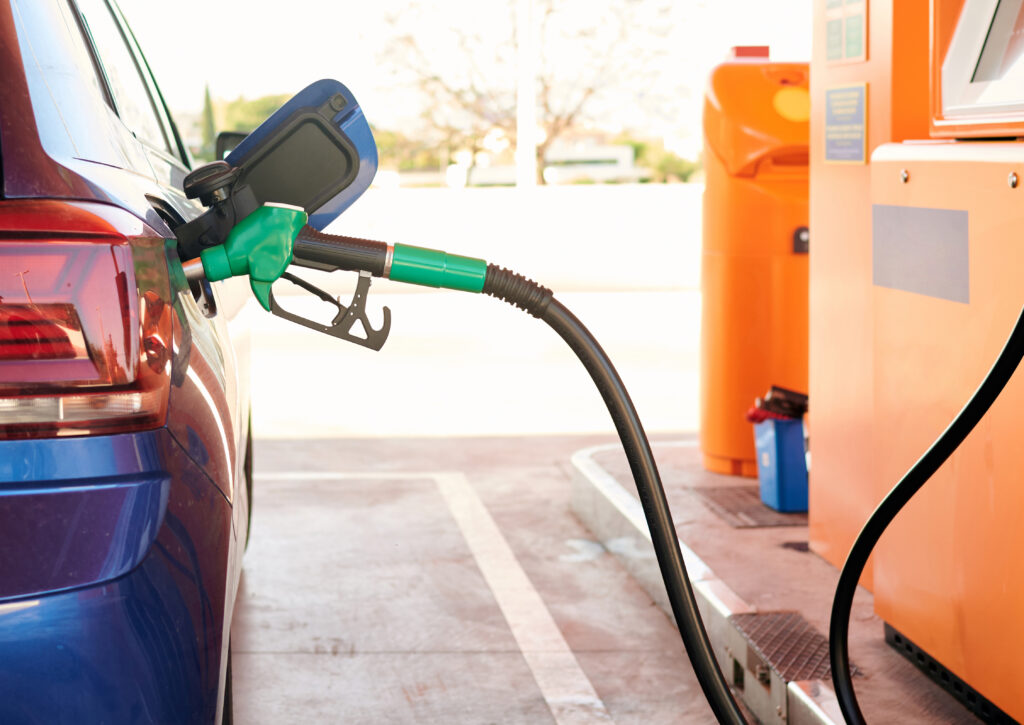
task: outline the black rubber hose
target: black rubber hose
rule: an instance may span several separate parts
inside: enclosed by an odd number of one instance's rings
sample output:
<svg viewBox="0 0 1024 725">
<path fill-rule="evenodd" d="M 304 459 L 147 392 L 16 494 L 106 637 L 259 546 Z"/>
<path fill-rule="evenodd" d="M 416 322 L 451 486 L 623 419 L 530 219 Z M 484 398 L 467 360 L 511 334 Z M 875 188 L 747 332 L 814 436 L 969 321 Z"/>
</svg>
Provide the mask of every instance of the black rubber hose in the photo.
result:
<svg viewBox="0 0 1024 725">
<path fill-rule="evenodd" d="M 1024 357 L 1024 309 L 1022 309 L 1015 326 L 993 366 L 970 400 L 934 443 L 893 488 L 875 510 L 859 534 L 846 560 L 838 582 L 832 608 L 829 635 L 832 679 L 844 718 L 851 725 L 864 725 L 865 721 L 855 696 L 849 665 L 848 640 L 850 616 L 857 585 L 870 554 L 882 534 L 906 504 L 960 445 L 996 400 Z"/>
<path fill-rule="evenodd" d="M 631 399 L 608 356 L 584 325 L 545 288 L 507 270 L 489 264 L 483 292 L 504 300 L 543 320 L 569 345 L 592 377 L 610 413 L 626 453 L 647 521 L 653 544 L 676 622 L 701 687 L 718 721 L 730 725 L 742 725 L 745 720 L 719 668 L 700 615 L 679 546 L 677 535 L 651 448 Z"/>
</svg>

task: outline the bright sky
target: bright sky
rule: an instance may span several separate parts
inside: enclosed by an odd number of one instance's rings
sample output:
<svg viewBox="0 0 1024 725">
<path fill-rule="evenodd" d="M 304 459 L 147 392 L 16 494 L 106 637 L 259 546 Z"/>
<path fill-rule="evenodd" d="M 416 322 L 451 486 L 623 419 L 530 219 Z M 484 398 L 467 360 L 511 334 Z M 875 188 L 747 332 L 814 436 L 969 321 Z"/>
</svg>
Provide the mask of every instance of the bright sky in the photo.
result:
<svg viewBox="0 0 1024 725">
<path fill-rule="evenodd" d="M 286 0 L 176 0 L 172 3 L 149 0 L 118 0 L 143 48 L 171 108 L 178 112 L 195 112 L 201 108 L 204 84 L 209 84 L 214 97 L 227 98 L 294 92 L 322 77 L 337 78 L 352 89 L 373 124 L 385 128 L 401 128 L 420 113 L 389 85 L 389 77 L 378 65 L 378 53 L 385 38 L 395 31 L 386 19 L 406 2 L 402 0 Z M 689 90 L 678 120 L 652 119 L 649 134 L 698 140 L 703 86 L 711 68 L 723 59 L 732 45 L 771 45 L 773 60 L 810 60 L 811 0 L 678 0 L 672 4 L 671 51 L 666 71 L 672 80 Z M 449 26 L 482 22 L 488 2 L 499 10 L 499 0 L 424 0 L 432 9 L 420 32 L 427 36 L 440 34 Z M 494 13 L 494 22 L 506 22 L 504 13 Z"/>
</svg>

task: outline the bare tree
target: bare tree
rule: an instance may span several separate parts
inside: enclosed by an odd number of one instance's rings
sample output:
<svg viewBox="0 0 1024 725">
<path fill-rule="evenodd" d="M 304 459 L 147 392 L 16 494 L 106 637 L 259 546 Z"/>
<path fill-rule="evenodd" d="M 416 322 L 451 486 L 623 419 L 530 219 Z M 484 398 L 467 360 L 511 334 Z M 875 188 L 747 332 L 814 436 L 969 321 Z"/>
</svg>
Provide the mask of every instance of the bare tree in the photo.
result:
<svg viewBox="0 0 1024 725">
<path fill-rule="evenodd" d="M 657 76 L 665 70 L 657 62 L 665 56 L 670 0 L 536 0 L 537 32 L 539 56 L 537 84 L 538 122 L 544 132 L 537 146 L 537 166 L 541 184 L 545 158 L 552 144 L 582 124 L 615 115 L 623 105 L 641 103 Z M 516 35 L 514 25 L 514 0 L 477 4 L 493 11 L 452 23 L 440 34 L 424 30 L 423 13 L 433 13 L 433 27 L 444 5 L 409 0 L 404 9 L 391 17 L 396 33 L 379 58 L 395 72 L 396 79 L 416 91 L 424 106 L 422 117 L 427 127 L 437 136 L 476 155 L 486 135 L 499 128 L 514 146 L 516 133 L 515 80 Z"/>
</svg>

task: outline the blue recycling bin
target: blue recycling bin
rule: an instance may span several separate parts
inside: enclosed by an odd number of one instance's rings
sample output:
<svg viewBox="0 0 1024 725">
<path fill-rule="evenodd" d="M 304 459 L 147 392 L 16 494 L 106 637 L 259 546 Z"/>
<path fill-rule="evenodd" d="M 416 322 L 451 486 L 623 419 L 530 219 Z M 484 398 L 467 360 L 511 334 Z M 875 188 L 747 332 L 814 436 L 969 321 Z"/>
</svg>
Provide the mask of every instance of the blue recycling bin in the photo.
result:
<svg viewBox="0 0 1024 725">
<path fill-rule="evenodd" d="M 762 503 L 780 512 L 806 512 L 808 508 L 808 480 L 802 420 L 785 420 L 769 419 L 754 425 L 754 438 Z"/>
</svg>

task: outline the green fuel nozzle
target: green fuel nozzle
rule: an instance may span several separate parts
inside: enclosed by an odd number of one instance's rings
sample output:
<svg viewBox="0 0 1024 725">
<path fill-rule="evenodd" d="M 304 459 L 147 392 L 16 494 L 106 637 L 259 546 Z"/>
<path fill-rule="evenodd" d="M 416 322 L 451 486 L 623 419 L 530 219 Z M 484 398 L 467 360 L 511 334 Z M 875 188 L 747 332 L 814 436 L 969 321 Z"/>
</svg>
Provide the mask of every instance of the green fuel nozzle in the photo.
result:
<svg viewBox="0 0 1024 725">
<path fill-rule="evenodd" d="M 267 203 L 247 216 L 233 228 L 224 244 L 202 250 L 200 257 L 203 274 L 210 282 L 248 274 L 253 293 L 264 309 L 271 311 L 271 285 L 284 274 L 293 258 L 294 241 L 307 220 L 307 213 L 301 208 L 287 205 Z M 197 270 L 194 264 L 187 271 Z"/>
<path fill-rule="evenodd" d="M 390 309 L 383 307 L 383 323 L 378 329 L 371 325 L 366 312 L 366 303 L 371 277 L 375 276 L 416 285 L 488 294 L 507 301 L 540 318 L 551 297 L 551 292 L 520 276 L 479 259 L 411 245 L 394 244 L 320 232 L 306 225 L 307 217 L 303 209 L 279 204 L 266 204 L 247 216 L 231 230 L 224 244 L 204 249 L 197 260 L 185 261 L 186 276 L 193 279 L 205 276 L 212 281 L 248 274 L 253 292 L 263 307 L 275 315 L 326 334 L 374 349 L 381 349 L 390 329 Z M 271 285 L 279 279 L 284 279 L 337 308 L 337 314 L 329 324 L 314 321 L 284 309 L 275 298 Z M 289 264 L 329 272 L 339 270 L 359 272 L 359 279 L 351 302 L 347 306 L 326 292 L 287 272 Z M 359 322 L 363 335 L 353 331 Z"/>
</svg>

